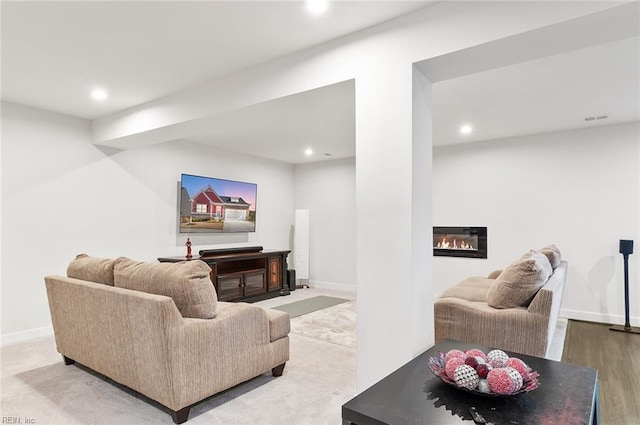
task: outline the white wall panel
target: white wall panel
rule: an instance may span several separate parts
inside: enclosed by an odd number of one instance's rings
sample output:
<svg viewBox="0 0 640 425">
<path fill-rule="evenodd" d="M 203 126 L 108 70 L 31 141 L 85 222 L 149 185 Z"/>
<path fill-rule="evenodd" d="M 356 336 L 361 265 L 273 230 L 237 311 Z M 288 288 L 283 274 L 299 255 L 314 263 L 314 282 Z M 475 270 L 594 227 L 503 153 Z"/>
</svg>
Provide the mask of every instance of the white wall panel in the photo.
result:
<svg viewBox="0 0 640 425">
<path fill-rule="evenodd" d="M 310 228 L 310 254 L 311 258 L 309 276 L 311 286 L 332 289 L 356 291 L 356 228 L 355 195 L 355 158 L 299 165 L 295 166 L 295 207 L 308 209 L 311 215 Z"/>
<path fill-rule="evenodd" d="M 485 276 L 495 269 L 502 269 L 529 249 L 537 249 L 553 242 L 558 246 L 569 266 L 561 313 L 565 317 L 593 321 L 623 323 L 624 311 L 623 268 L 622 257 L 618 252 L 619 239 L 639 239 L 640 132 L 638 122 L 576 131 L 561 132 L 434 149 L 434 225 L 443 226 L 487 225 L 488 229 L 488 259 L 434 257 L 434 291 L 436 295 L 470 275 Z M 637 255 L 630 255 L 630 289 L 632 322 L 640 325 L 640 288 L 638 281 L 640 263 Z"/>
<path fill-rule="evenodd" d="M 4 344 L 50 332 L 50 319 L 43 277 L 50 274 L 65 274 L 67 263 L 80 252 L 102 257 L 128 256 L 138 260 L 154 261 L 161 256 L 186 255 L 185 239 L 190 236 L 195 254 L 199 249 L 260 244 L 269 249 L 290 249 L 289 234 L 293 218 L 293 166 L 195 144 L 172 142 L 107 155 L 90 143 L 89 121 L 8 103 L 2 103 L 2 335 Z M 182 172 L 257 183 L 258 191 L 256 232 L 218 235 L 177 234 L 179 177 Z"/>
</svg>

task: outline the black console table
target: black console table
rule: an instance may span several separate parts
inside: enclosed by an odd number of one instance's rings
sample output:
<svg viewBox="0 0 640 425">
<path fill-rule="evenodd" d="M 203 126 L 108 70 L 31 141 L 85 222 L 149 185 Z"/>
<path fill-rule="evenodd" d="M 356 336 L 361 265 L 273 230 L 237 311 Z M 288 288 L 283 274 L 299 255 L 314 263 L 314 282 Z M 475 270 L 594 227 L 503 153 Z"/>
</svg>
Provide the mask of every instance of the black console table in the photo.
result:
<svg viewBox="0 0 640 425">
<path fill-rule="evenodd" d="M 261 247 L 236 248 L 204 250 L 190 258 L 184 257 L 162 257 L 157 260 L 161 262 L 178 262 L 188 260 L 201 260 L 207 263 L 211 268 L 211 278 L 220 301 L 234 301 L 251 302 L 271 298 L 282 295 L 289 295 L 289 289 L 286 281 L 287 257 L 290 251 L 263 250 Z"/>
</svg>

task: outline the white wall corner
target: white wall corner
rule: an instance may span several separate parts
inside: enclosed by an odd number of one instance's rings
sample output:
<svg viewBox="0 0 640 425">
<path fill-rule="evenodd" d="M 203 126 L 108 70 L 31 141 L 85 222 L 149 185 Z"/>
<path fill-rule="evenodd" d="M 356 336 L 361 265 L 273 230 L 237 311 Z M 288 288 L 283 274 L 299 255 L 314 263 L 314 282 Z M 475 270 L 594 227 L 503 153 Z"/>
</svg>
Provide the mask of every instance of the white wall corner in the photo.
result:
<svg viewBox="0 0 640 425">
<path fill-rule="evenodd" d="M 594 322 L 597 323 L 603 323 L 615 325 L 625 325 L 625 316 L 623 315 L 574 310 L 561 309 L 559 316 L 574 320 Z M 640 326 L 640 317 L 630 316 L 630 324 L 633 326 Z"/>
<path fill-rule="evenodd" d="M 356 294 L 356 288 L 355 284 L 340 283 L 334 282 L 319 281 L 315 280 L 309 280 L 309 286 L 313 288 L 343 291 L 350 292 Z"/>
</svg>

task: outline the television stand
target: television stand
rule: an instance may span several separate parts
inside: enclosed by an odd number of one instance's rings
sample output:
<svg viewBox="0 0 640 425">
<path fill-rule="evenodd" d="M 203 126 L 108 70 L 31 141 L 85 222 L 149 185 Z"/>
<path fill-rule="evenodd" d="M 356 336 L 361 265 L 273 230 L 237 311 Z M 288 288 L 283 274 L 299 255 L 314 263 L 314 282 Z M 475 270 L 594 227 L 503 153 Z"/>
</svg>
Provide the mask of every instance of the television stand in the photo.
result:
<svg viewBox="0 0 640 425">
<path fill-rule="evenodd" d="M 157 258 L 161 262 L 176 262 L 194 260 L 202 260 L 211 267 L 211 280 L 214 285 L 219 301 L 244 302 L 253 302 L 284 295 L 289 295 L 289 287 L 286 281 L 287 257 L 290 251 L 263 250 L 260 246 L 252 247 L 213 249 L 199 251 L 200 255 L 195 255 L 189 259 L 183 256 Z"/>
</svg>

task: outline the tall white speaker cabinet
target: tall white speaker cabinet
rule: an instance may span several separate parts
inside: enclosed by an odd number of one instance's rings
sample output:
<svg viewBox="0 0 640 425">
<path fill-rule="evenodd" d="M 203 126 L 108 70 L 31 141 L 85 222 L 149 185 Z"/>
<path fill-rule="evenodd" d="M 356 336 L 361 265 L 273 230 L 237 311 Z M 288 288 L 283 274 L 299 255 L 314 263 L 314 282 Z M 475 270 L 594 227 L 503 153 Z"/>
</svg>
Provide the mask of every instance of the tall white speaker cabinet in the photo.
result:
<svg viewBox="0 0 640 425">
<path fill-rule="evenodd" d="M 293 250 L 294 269 L 296 270 L 296 283 L 307 287 L 309 282 L 310 256 L 310 211 L 307 209 L 296 209 L 295 214 Z"/>
</svg>

